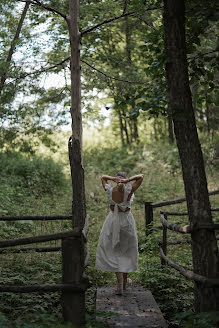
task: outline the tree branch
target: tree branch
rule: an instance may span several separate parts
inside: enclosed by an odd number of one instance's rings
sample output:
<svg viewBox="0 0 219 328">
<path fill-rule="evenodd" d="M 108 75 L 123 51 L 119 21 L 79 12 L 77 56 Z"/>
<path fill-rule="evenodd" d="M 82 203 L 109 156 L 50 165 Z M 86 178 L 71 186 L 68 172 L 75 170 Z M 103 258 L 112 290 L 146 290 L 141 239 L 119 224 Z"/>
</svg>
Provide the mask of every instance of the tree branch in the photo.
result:
<svg viewBox="0 0 219 328">
<path fill-rule="evenodd" d="M 133 12 L 129 12 L 131 13 L 124 13 L 118 16 L 112 17 L 114 18 L 107 19 L 87 29 L 81 32 L 81 36 L 85 35 L 86 34 L 103 25 L 114 21 L 124 17 L 129 16 L 135 13 Z"/>
<path fill-rule="evenodd" d="M 135 14 L 130 15 L 138 19 L 143 22 L 148 26 L 151 27 L 155 32 L 156 30 L 153 25 L 150 24 L 138 14 L 137 14 L 133 13 Z"/>
<path fill-rule="evenodd" d="M 60 62 L 53 65 L 47 68 L 42 69 L 37 71 L 32 72 L 21 75 L 15 79 L 17 80 L 33 75 L 37 75 L 42 73 L 47 72 L 57 67 L 58 66 L 63 66 L 64 63 L 70 60 L 70 57 L 68 57 L 66 58 Z M 121 79 L 111 76 L 104 72 L 96 68 L 87 62 L 81 59 L 81 61 L 92 69 L 98 72 L 108 78 L 111 79 L 127 83 L 140 84 L 146 84 L 146 80 L 145 82 L 141 81 L 132 81 Z"/>
<path fill-rule="evenodd" d="M 141 81 L 132 81 L 121 79 L 111 76 L 104 72 L 103 72 L 100 70 L 96 68 L 90 64 L 83 60 L 80 61 L 84 63 L 88 66 L 94 70 L 98 72 L 108 78 L 111 79 L 127 83 L 140 84 L 146 84 L 146 80 L 145 82 Z"/>
<path fill-rule="evenodd" d="M 200 53 L 196 55 L 193 57 L 188 57 L 188 61 L 192 61 L 196 59 L 197 58 L 206 56 L 206 55 L 214 53 L 219 51 L 218 49 L 217 49 L 204 53 Z"/>
<path fill-rule="evenodd" d="M 66 58 L 60 62 L 53 65 L 47 68 L 42 69 L 37 71 L 32 72 L 21 75 L 20 76 L 16 78 L 16 81 L 23 78 L 33 75 L 37 75 L 42 73 L 47 72 L 57 67 L 58 66 L 63 66 L 63 65 L 66 61 L 70 60 L 70 57 L 68 57 Z"/>
<path fill-rule="evenodd" d="M 7 74 L 12 57 L 16 47 L 16 44 L 19 38 L 24 21 L 29 7 L 29 3 L 26 3 L 24 7 L 18 24 L 15 35 L 11 43 L 10 49 L 9 49 L 6 61 L 2 74 L 0 78 L 0 95 L 4 87 L 5 82 L 7 78 Z"/>
<path fill-rule="evenodd" d="M 107 19 L 103 21 L 98 24 L 94 25 L 94 26 L 87 29 L 81 32 L 81 36 L 82 36 L 105 24 L 109 23 L 124 17 L 128 16 L 137 15 L 135 16 L 140 19 L 141 18 L 137 17 L 138 16 L 140 16 L 134 12 L 125 13 L 127 6 L 127 1 L 125 1 L 124 5 L 123 14 L 119 15 L 121 16 L 116 16 L 112 18 L 108 19 Z M 153 8 L 148 8 L 144 11 L 148 11 L 161 9 L 164 7 L 157 7 Z M 147 23 L 142 19 L 147 25 L 149 24 Z M 148 26 L 152 27 L 151 25 Z"/>
<path fill-rule="evenodd" d="M 130 0 L 124 0 L 123 9 L 123 14 L 125 14 L 125 12 L 126 12 L 129 1 Z"/>
<path fill-rule="evenodd" d="M 55 9 L 45 5 L 41 2 L 38 0 L 16 0 L 19 2 L 25 2 L 30 4 L 35 5 L 42 8 L 54 13 L 59 15 L 65 19 L 67 22 L 67 16 L 62 13 L 59 11 Z"/>
</svg>

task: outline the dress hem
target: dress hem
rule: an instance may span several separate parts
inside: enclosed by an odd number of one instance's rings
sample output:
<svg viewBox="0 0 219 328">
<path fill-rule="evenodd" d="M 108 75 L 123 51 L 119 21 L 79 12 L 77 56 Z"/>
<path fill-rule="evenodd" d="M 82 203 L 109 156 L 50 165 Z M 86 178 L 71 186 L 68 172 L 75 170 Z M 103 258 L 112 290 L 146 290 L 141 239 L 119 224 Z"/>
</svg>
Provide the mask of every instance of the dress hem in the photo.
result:
<svg viewBox="0 0 219 328">
<path fill-rule="evenodd" d="M 104 272 L 121 272 L 126 273 L 137 272 L 138 270 L 138 268 L 137 268 L 134 270 L 120 270 L 119 268 L 117 269 L 113 269 L 109 270 L 111 269 L 100 268 L 95 266 L 95 269 L 100 270 Z"/>
</svg>

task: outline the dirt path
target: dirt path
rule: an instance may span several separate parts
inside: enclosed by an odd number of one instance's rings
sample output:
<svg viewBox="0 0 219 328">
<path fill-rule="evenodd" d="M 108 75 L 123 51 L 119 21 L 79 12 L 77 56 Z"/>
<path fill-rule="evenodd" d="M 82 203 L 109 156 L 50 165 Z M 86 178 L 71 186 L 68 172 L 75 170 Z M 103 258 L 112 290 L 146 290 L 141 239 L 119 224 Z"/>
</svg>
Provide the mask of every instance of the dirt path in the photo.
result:
<svg viewBox="0 0 219 328">
<path fill-rule="evenodd" d="M 150 291 L 146 289 L 139 285 L 133 285 L 128 287 L 123 296 L 119 296 L 115 295 L 115 286 L 111 286 L 101 287 L 97 289 L 96 310 L 103 312 L 114 312 L 108 317 L 103 319 L 103 318 L 97 319 L 100 321 L 104 321 L 111 327 L 118 327 L 122 328 L 129 327 L 135 328 L 139 327 L 152 328 L 167 328 L 167 325 L 159 308 L 153 296 Z"/>
</svg>

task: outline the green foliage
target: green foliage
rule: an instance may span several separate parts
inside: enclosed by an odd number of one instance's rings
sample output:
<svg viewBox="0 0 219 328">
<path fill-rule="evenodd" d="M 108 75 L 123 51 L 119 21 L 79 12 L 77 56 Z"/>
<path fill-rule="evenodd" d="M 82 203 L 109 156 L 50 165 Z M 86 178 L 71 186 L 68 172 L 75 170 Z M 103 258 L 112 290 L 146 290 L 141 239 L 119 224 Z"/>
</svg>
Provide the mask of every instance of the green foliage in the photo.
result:
<svg viewBox="0 0 219 328">
<path fill-rule="evenodd" d="M 52 194 L 59 188 L 64 187 L 65 179 L 61 166 L 50 159 L 46 158 L 43 159 L 36 156 L 31 157 L 25 156 L 15 152 L 9 152 L 5 153 L 0 153 L 1 186 L 0 193 L 0 213 L 6 215 L 13 214 L 19 204 L 22 204 L 26 198 L 40 198 L 47 194 Z"/>
<path fill-rule="evenodd" d="M 101 227 L 108 211 L 106 198 L 100 180 L 102 174 L 114 174 L 122 168 L 130 174 L 143 173 L 145 177 L 142 185 L 135 195 L 135 204 L 132 210 L 137 224 L 139 243 L 139 271 L 130 275 L 133 280 L 142 284 L 151 290 L 171 328 L 179 327 L 180 319 L 173 316 L 177 313 L 189 311 L 192 307 L 193 298 L 191 282 L 186 280 L 171 268 L 161 266 L 158 244 L 161 238 L 161 231 L 154 232 L 145 238 L 144 201 L 150 201 L 154 202 L 182 197 L 184 192 L 179 160 L 175 145 L 170 145 L 162 140 L 155 142 L 145 142 L 135 147 L 119 147 L 116 136 L 110 131 L 106 129 L 99 134 L 87 131 L 84 136 L 84 158 L 87 211 L 91 217 L 89 239 L 91 257 L 86 272 L 92 284 L 86 295 L 87 313 L 87 327 L 91 328 L 103 325 L 95 321 L 94 313 L 95 293 L 96 286 L 116 283 L 115 276 L 110 273 L 98 270 L 94 267 L 97 243 Z M 67 150 L 63 146 L 68 139 L 68 133 L 60 134 L 48 137 L 57 144 L 51 146 L 57 149 L 55 154 L 52 150 L 47 154 L 62 164 L 55 164 L 52 160 L 44 159 L 38 155 L 30 156 L 9 152 L 0 154 L 1 184 L 0 194 L 1 200 L 1 215 L 57 215 L 71 213 L 71 201 L 72 195 Z M 19 294 L 5 293 L 0 295 L 1 310 L 3 314 L 0 319 L 3 323 L 1 327 L 15 327 L 42 328 L 51 326 L 62 327 L 60 302 L 58 293 L 46 294 Z M 1 255 L 1 274 L 0 283 L 6 284 L 57 283 L 61 282 L 61 258 L 59 253 L 33 253 Z M 71 222 L 22 222 L 1 222 L 1 239 L 4 239 L 51 233 L 71 229 Z M 168 256 L 175 262 L 191 270 L 191 252 L 189 246 L 170 246 L 168 250 Z M 211 157 L 215 144 L 204 136 L 201 139 L 206 160 Z M 216 188 L 217 175 L 216 166 L 212 166 L 207 172 L 209 186 L 211 190 Z M 159 210 L 154 212 L 154 224 L 159 225 Z M 218 207 L 218 197 L 211 197 L 212 207 Z M 175 240 L 180 237 L 173 232 L 169 234 L 168 239 Z M 185 210 L 184 205 L 176 205 L 173 210 Z M 63 170 L 69 176 L 67 181 L 64 175 Z M 103 317 L 110 313 L 99 313 Z M 44 245 L 55 246 L 52 242 Z M 44 149 L 38 148 L 37 154 Z"/>
<path fill-rule="evenodd" d="M 219 321 L 219 312 L 202 312 L 198 314 L 195 314 L 191 311 L 187 311 L 185 312 L 176 314 L 175 317 L 176 319 L 179 323 L 181 328 L 206 328 L 206 327 L 210 328 L 214 328 L 218 327 Z"/>
</svg>

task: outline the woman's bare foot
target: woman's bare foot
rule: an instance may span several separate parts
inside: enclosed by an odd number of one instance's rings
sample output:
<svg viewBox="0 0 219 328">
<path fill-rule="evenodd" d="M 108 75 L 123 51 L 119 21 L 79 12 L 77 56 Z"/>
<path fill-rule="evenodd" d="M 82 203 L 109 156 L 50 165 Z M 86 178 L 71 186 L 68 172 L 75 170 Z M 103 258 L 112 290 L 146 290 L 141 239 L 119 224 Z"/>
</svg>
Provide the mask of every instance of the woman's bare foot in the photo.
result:
<svg viewBox="0 0 219 328">
<path fill-rule="evenodd" d="M 123 295 L 123 273 L 119 272 L 116 273 L 117 279 L 117 283 L 118 281 L 117 286 L 116 295 Z"/>
<path fill-rule="evenodd" d="M 128 273 L 123 273 L 123 287 L 124 291 L 126 288 L 128 276 Z"/>
<path fill-rule="evenodd" d="M 117 289 L 115 294 L 118 295 L 123 295 L 123 284 L 119 283 L 117 285 Z"/>
<path fill-rule="evenodd" d="M 129 278 L 127 278 L 127 279 L 123 281 L 123 289 L 126 290 L 127 286 L 131 285 L 132 284 L 132 280 Z"/>
</svg>

